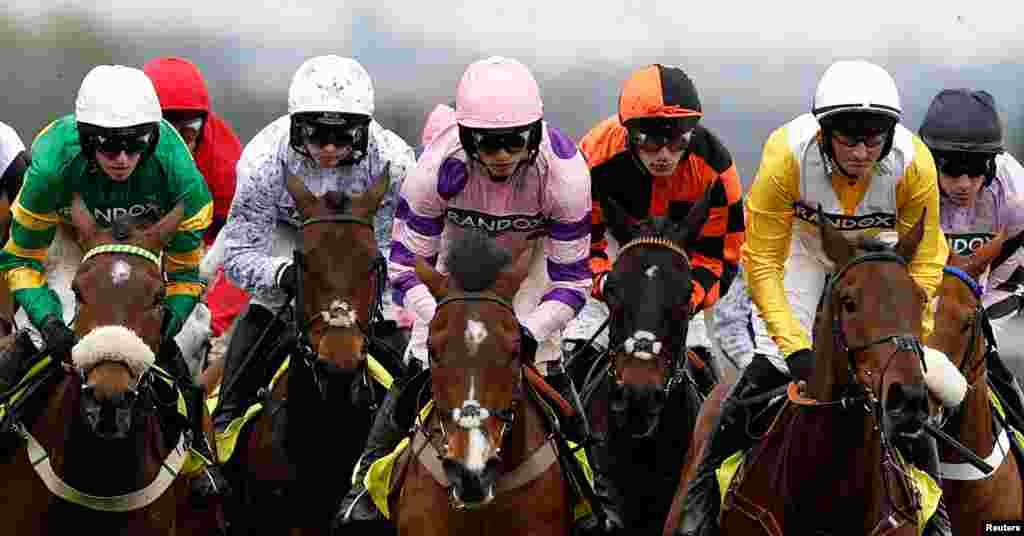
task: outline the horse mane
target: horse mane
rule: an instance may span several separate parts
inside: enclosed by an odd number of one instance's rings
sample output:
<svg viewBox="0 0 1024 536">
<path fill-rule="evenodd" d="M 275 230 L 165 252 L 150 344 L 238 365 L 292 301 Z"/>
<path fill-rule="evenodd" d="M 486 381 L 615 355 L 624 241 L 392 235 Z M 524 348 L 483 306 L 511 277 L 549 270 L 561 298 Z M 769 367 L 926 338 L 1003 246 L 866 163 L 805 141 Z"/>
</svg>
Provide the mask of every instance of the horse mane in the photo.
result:
<svg viewBox="0 0 1024 536">
<path fill-rule="evenodd" d="M 119 217 L 112 222 L 111 229 L 111 234 L 115 241 L 120 242 L 124 242 L 129 240 L 135 230 L 147 227 L 156 224 L 159 220 L 159 216 L 152 212 L 147 211 L 147 213 L 138 216 L 126 215 Z"/>
<path fill-rule="evenodd" d="M 498 246 L 494 239 L 484 233 L 476 231 L 466 231 L 453 239 L 445 264 L 453 280 L 460 289 L 471 292 L 483 291 L 493 286 L 502 270 L 512 263 L 512 258 L 510 252 Z"/>
</svg>

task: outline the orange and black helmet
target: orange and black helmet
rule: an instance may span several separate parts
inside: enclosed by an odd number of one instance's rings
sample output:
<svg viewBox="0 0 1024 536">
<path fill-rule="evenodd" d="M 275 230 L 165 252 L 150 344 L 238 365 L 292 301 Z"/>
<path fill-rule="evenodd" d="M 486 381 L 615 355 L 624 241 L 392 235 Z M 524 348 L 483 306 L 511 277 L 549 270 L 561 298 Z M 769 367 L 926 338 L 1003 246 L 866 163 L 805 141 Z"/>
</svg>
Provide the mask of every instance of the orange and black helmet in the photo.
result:
<svg viewBox="0 0 1024 536">
<path fill-rule="evenodd" d="M 656 64 L 652 64 L 634 72 L 624 84 L 619 100 L 619 120 L 622 125 L 629 127 L 629 123 L 646 122 L 641 120 L 668 120 L 679 125 L 684 130 L 693 129 L 703 115 L 696 87 L 688 76 L 680 68 Z"/>
</svg>

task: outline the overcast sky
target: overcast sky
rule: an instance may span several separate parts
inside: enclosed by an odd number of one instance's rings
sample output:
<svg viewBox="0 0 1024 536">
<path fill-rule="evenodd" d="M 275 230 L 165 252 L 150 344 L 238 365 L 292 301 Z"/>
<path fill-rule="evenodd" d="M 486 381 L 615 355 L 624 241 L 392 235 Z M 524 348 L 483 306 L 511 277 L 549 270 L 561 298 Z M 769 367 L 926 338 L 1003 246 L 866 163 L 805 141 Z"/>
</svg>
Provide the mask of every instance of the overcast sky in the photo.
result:
<svg viewBox="0 0 1024 536">
<path fill-rule="evenodd" d="M 504 1 L 400 0 L 270 0 L 263 2 L 223 0 L 100 0 L 86 3 L 6 0 L 2 8 L 43 37 L 56 12 L 72 6 L 93 13 L 100 25 L 107 25 L 116 42 L 129 45 L 116 61 L 135 65 L 157 55 L 185 55 L 196 61 L 207 76 L 215 104 L 237 123 L 244 142 L 284 108 L 287 86 L 296 68 L 308 57 L 328 53 L 353 56 L 365 65 L 375 82 L 379 110 L 412 101 L 424 117 L 433 103 L 450 100 L 462 71 L 470 61 L 492 54 L 516 56 L 533 69 L 542 86 L 547 117 L 577 138 L 603 117 L 614 113 L 620 85 L 632 69 L 653 62 L 677 64 L 693 77 L 705 106 L 706 123 L 721 131 L 746 176 L 753 171 L 763 138 L 775 127 L 807 109 L 818 78 L 831 61 L 859 57 L 877 62 L 894 74 L 904 102 L 906 124 L 915 130 L 931 97 L 944 87 L 976 87 L 993 92 L 1005 117 L 1013 122 L 1024 107 L 1020 81 L 1024 74 L 1024 34 L 1019 29 L 1018 2 L 962 1 L 726 1 L 681 2 L 677 0 Z M 27 87 L 7 86 L 9 106 L 28 105 L 51 85 L 43 66 L 32 81 L 22 66 L 57 61 L 69 112 L 74 90 L 90 66 L 53 59 L 53 51 L 5 49 L 7 76 Z M 281 103 L 257 116 L 242 107 L 260 100 Z M 228 80 L 246 89 L 243 95 L 221 93 Z M 167 39 L 200 30 L 203 42 Z M 15 68 L 8 59 L 20 52 L 27 57 Z"/>
</svg>

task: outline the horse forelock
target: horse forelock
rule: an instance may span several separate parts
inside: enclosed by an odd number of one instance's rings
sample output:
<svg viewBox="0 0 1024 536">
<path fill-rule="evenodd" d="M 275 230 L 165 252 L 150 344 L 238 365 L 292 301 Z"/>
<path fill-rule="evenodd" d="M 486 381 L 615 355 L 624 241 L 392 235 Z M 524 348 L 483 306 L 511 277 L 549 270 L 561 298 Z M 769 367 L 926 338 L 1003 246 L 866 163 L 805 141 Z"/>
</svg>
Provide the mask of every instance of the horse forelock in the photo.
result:
<svg viewBox="0 0 1024 536">
<path fill-rule="evenodd" d="M 483 233 L 472 231 L 466 231 L 453 240 L 447 256 L 445 264 L 453 281 L 459 289 L 471 292 L 479 292 L 493 287 L 503 269 L 510 265 L 512 261 L 511 253 L 497 245 L 494 239 Z"/>
</svg>

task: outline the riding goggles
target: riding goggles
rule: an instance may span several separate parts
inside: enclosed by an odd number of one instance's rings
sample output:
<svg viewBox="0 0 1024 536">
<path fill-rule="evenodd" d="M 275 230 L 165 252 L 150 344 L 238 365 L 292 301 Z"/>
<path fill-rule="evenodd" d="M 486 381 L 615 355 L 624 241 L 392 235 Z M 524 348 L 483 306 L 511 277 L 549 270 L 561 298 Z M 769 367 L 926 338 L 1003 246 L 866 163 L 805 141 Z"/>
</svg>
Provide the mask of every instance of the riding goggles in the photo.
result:
<svg viewBox="0 0 1024 536">
<path fill-rule="evenodd" d="M 129 155 L 136 155 L 142 153 L 149 148 L 150 144 L 151 135 L 147 133 L 140 136 L 125 136 L 121 135 L 113 136 L 96 135 L 97 150 L 110 158 L 116 158 L 122 151 Z"/>
<path fill-rule="evenodd" d="M 888 138 L 888 131 L 862 132 L 845 132 L 837 130 L 833 132 L 833 139 L 839 144 L 849 148 L 853 148 L 862 143 L 868 148 L 876 148 L 885 143 Z"/>
<path fill-rule="evenodd" d="M 503 149 L 510 154 L 522 151 L 528 144 L 530 136 L 530 129 L 517 129 L 515 130 L 503 130 L 475 131 L 472 134 L 473 140 L 478 150 L 486 154 L 495 154 Z"/>
<path fill-rule="evenodd" d="M 307 142 L 319 146 L 334 145 L 338 147 L 354 146 L 357 142 L 361 141 L 364 135 L 364 126 L 348 124 L 338 125 L 319 123 L 306 123 L 302 125 L 302 134 Z"/>
<path fill-rule="evenodd" d="M 984 176 L 990 172 L 994 158 L 994 154 L 984 153 L 933 151 L 933 155 L 938 169 L 943 174 L 950 177 L 958 177 L 965 175 L 972 177 Z"/>
<path fill-rule="evenodd" d="M 644 152 L 655 153 L 666 147 L 672 152 L 682 152 L 688 147 L 692 138 L 693 129 L 686 131 L 678 130 L 661 130 L 658 132 L 651 132 L 638 129 L 630 129 L 629 134 L 630 142 L 640 150 Z"/>
</svg>

